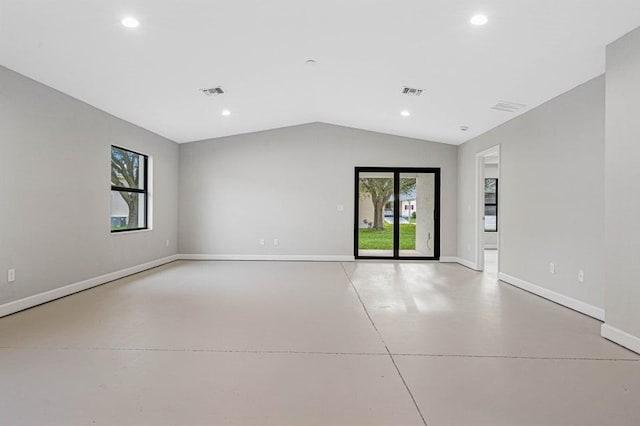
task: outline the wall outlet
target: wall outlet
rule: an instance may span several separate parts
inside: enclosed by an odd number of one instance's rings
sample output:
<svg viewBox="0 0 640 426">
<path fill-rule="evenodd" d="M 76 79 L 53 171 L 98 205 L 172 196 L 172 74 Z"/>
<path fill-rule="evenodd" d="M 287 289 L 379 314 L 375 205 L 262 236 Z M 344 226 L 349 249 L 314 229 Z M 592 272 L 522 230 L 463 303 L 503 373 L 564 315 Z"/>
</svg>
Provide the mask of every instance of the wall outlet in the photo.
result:
<svg viewBox="0 0 640 426">
<path fill-rule="evenodd" d="M 555 265 L 554 263 L 550 263 L 549 266 L 549 271 L 551 274 L 555 274 Z"/>
<path fill-rule="evenodd" d="M 582 283 L 584 282 L 584 270 L 580 269 L 578 271 L 578 281 Z"/>
<path fill-rule="evenodd" d="M 273 244 L 274 246 L 278 246 L 279 244 L 279 238 L 278 240 L 277 238 L 273 240 Z"/>
<path fill-rule="evenodd" d="M 9 269 L 7 273 L 7 281 L 10 282 L 14 282 L 15 280 L 15 269 Z"/>
<path fill-rule="evenodd" d="M 265 244 L 265 239 L 259 239 L 258 243 L 260 244 L 258 245 L 264 246 Z"/>
<path fill-rule="evenodd" d="M 342 204 L 338 204 L 337 207 L 337 211 L 344 211 L 344 206 Z"/>
<path fill-rule="evenodd" d="M 170 241 L 168 238 L 165 243 L 165 246 L 168 247 L 169 247 L 170 243 Z"/>
</svg>

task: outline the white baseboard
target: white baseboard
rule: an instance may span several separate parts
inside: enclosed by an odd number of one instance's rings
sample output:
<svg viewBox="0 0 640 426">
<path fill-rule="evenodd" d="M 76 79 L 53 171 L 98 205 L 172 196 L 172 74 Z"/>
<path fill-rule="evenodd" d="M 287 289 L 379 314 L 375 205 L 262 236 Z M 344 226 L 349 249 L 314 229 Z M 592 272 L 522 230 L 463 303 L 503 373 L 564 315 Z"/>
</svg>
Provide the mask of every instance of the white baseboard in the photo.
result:
<svg viewBox="0 0 640 426">
<path fill-rule="evenodd" d="M 457 257 L 440 257 L 440 262 L 443 263 L 457 263 L 462 265 L 468 268 L 478 271 L 477 265 L 474 263 L 465 259 L 464 259 Z"/>
<path fill-rule="evenodd" d="M 498 276 L 500 280 L 542 297 L 569 308 L 604 322 L 604 309 L 589 304 L 540 286 L 503 273 L 499 273 Z"/>
<path fill-rule="evenodd" d="M 178 255 L 173 255 L 168 257 L 163 258 L 117 271 L 79 282 L 71 284 L 52 290 L 0 305 L 0 317 L 8 315 L 63 297 L 112 281 L 156 267 L 168 263 L 178 260 Z"/>
<path fill-rule="evenodd" d="M 476 271 L 480 271 L 480 268 L 478 268 L 477 263 L 472 262 L 468 260 L 461 258 L 457 258 L 457 263 L 458 263 L 466 267 Z"/>
<path fill-rule="evenodd" d="M 626 348 L 630 350 L 640 354 L 640 338 L 632 335 L 628 333 L 616 328 L 609 325 L 605 323 L 601 327 L 601 336 Z"/>
<path fill-rule="evenodd" d="M 213 260 L 236 261 L 308 261 L 331 262 L 351 262 L 355 261 L 355 256 L 333 255 L 253 255 L 239 254 L 235 255 L 223 254 L 178 254 L 180 260 Z M 439 261 L 442 263 L 459 263 L 458 257 L 440 257 Z"/>
<path fill-rule="evenodd" d="M 178 254 L 180 260 L 222 260 L 245 261 L 310 261 L 333 262 L 352 262 L 355 260 L 354 256 L 334 255 L 249 255 L 239 254 L 235 255 L 221 254 Z"/>
</svg>

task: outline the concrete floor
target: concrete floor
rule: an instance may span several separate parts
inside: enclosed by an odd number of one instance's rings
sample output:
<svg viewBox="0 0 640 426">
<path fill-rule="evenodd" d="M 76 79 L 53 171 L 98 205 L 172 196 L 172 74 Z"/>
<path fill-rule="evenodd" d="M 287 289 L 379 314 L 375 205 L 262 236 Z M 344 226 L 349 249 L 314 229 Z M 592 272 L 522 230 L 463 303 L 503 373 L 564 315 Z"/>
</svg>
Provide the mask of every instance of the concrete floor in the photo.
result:
<svg viewBox="0 0 640 426">
<path fill-rule="evenodd" d="M 495 280 L 494 275 L 478 273 L 455 264 L 375 262 L 339 263 L 235 262 L 192 262 L 180 261 L 0 319 L 0 424 L 12 425 L 450 425 L 639 425 L 640 417 L 640 357 L 599 337 L 600 322 Z"/>
</svg>

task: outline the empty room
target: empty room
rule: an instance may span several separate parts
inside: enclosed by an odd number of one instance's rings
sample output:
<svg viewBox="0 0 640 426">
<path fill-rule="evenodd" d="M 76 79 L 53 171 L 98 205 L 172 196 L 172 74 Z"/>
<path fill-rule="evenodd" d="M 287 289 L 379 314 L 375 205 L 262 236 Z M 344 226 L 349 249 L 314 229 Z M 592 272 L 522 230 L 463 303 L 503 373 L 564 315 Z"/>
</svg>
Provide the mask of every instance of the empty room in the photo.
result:
<svg viewBox="0 0 640 426">
<path fill-rule="evenodd" d="M 634 189 L 640 178 L 640 1 L 636 0 L 307 0 L 182 0 L 0 0 L 0 426 L 91 425 L 457 426 L 640 425 L 640 192 Z"/>
</svg>

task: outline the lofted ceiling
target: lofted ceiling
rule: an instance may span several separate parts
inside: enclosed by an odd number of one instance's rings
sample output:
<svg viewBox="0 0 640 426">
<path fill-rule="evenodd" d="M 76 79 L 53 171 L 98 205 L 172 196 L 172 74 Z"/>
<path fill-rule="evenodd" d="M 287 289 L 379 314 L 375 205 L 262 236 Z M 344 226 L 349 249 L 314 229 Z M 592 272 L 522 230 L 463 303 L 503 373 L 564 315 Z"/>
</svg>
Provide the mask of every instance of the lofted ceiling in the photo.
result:
<svg viewBox="0 0 640 426">
<path fill-rule="evenodd" d="M 128 121 L 180 143 L 310 122 L 324 122 L 454 144 L 462 143 L 604 72 L 606 45 L 640 25 L 640 0 L 239 0 L 227 1 L 193 0 L 0 0 L 0 64 Z M 527 105 L 514 113 L 490 109 L 501 100 Z M 198 89 L 222 86 L 226 94 L 208 98 Z M 400 94 L 404 85 L 424 89 L 422 96 L 412 97 Z M 120 21 L 126 16 L 134 16 L 141 23 L 137 29 L 124 28 Z M 479 13 L 489 16 L 485 26 L 470 26 L 469 19 Z M 411 112 L 408 118 L 399 114 L 404 110 Z M 315 66 L 304 63 L 315 58 Z"/>
</svg>

